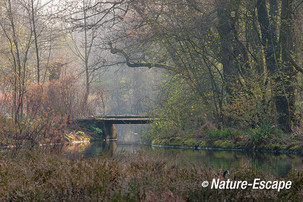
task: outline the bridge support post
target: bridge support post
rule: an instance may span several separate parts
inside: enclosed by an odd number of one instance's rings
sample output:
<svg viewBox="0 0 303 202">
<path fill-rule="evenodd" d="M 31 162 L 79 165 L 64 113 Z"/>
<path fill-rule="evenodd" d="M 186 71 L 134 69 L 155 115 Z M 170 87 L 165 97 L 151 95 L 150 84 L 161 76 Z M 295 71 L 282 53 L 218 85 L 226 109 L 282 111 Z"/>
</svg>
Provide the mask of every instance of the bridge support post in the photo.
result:
<svg viewBox="0 0 303 202">
<path fill-rule="evenodd" d="M 115 124 L 107 123 L 105 125 L 105 131 L 106 139 L 117 139 L 117 133 Z"/>
</svg>

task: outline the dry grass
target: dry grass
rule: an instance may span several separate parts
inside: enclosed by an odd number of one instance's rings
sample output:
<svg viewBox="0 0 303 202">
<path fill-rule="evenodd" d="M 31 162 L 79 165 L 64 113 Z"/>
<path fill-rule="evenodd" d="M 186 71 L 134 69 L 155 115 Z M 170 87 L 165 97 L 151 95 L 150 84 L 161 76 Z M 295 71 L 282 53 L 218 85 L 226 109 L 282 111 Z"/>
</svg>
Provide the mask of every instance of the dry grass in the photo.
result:
<svg viewBox="0 0 303 202">
<path fill-rule="evenodd" d="M 303 175 L 291 174 L 288 180 L 292 180 L 294 185 L 291 190 L 282 190 L 280 193 L 275 190 L 213 190 L 201 187 L 201 182 L 205 180 L 211 180 L 217 175 L 214 171 L 208 168 L 195 167 L 193 166 L 181 167 L 173 160 L 169 160 L 158 154 L 149 154 L 142 152 L 126 155 L 121 154 L 114 159 L 110 159 L 99 157 L 71 159 L 61 153 L 56 149 L 52 151 L 39 149 L 34 151 L 22 151 L 15 157 L 11 157 L 3 154 L 0 158 L 0 201 L 31 201 L 35 200 L 60 201 L 91 201 L 126 201 L 199 201 L 203 200 L 210 201 L 221 200 L 226 199 L 231 201 L 266 200 L 297 200 L 302 199 Z M 264 180 L 272 180 L 276 178 L 271 175 L 266 173 L 254 171 L 248 167 L 235 171 L 230 175 L 230 179 L 251 181 L 255 178 L 258 177 Z"/>
</svg>

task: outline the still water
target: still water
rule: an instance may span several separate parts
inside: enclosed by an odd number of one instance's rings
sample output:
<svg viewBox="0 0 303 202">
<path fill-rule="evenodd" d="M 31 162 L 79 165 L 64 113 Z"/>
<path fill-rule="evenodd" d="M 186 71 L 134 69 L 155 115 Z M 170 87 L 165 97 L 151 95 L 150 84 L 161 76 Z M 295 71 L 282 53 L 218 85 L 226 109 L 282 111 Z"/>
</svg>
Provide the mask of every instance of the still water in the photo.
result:
<svg viewBox="0 0 303 202">
<path fill-rule="evenodd" d="M 66 152 L 75 153 L 82 155 L 85 157 L 98 156 L 105 156 L 112 157 L 126 152 L 130 153 L 142 150 L 149 152 L 158 153 L 167 157 L 170 159 L 176 159 L 179 164 L 184 165 L 189 165 L 193 164 L 197 166 L 206 166 L 216 170 L 235 170 L 244 166 L 252 167 L 252 169 L 260 169 L 264 171 L 269 171 L 274 175 L 278 177 L 285 177 L 290 171 L 303 171 L 303 155 L 287 154 L 279 154 L 255 152 L 225 151 L 201 150 L 186 149 L 166 148 L 161 148 L 141 145 L 117 143 L 117 141 L 111 141 L 109 142 L 97 142 L 82 144 L 76 144 L 70 145 L 66 148 Z"/>
</svg>

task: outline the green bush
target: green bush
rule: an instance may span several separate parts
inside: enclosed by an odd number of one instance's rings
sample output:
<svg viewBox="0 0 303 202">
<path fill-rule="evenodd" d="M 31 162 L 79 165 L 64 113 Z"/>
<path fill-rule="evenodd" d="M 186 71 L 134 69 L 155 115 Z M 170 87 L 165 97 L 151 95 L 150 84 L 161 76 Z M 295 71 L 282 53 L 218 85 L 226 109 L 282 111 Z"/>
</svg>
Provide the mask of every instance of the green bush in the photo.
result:
<svg viewBox="0 0 303 202">
<path fill-rule="evenodd" d="M 255 145 L 256 145 L 262 142 L 275 136 L 280 137 L 282 133 L 282 132 L 271 125 L 271 124 L 265 123 L 262 124 L 253 129 L 249 129 L 248 132 L 248 136 L 249 134 L 250 138 Z"/>
<path fill-rule="evenodd" d="M 92 131 L 101 136 L 103 135 L 103 130 L 97 127 L 91 126 L 89 126 L 88 129 Z"/>
</svg>

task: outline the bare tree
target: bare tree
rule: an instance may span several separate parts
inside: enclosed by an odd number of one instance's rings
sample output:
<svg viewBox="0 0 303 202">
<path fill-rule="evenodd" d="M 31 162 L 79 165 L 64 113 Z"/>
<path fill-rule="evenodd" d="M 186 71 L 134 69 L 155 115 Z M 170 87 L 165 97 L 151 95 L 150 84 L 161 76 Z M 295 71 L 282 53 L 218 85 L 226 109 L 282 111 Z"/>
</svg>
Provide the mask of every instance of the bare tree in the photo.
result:
<svg viewBox="0 0 303 202">
<path fill-rule="evenodd" d="M 8 44 L 9 54 L 9 60 L 12 67 L 12 71 L 14 75 L 13 90 L 14 97 L 13 102 L 12 116 L 14 117 L 16 123 L 22 118 L 23 110 L 24 98 L 25 88 L 26 74 L 26 70 L 30 48 L 32 44 L 32 39 L 33 31 L 27 27 L 26 28 L 27 22 L 22 14 L 22 6 L 15 4 L 13 4 L 11 0 L 6 0 L 2 5 L 3 13 L 0 25 L 3 33 L 6 39 Z M 20 30 L 24 30 L 25 33 L 20 33 Z"/>
<path fill-rule="evenodd" d="M 116 64 L 117 63 L 109 64 L 107 63 L 103 53 L 102 52 L 105 48 L 102 42 L 106 36 L 108 27 L 113 26 L 116 20 L 115 11 L 118 7 L 123 1 L 119 2 L 112 2 L 102 1 L 102 2 L 90 0 L 83 0 L 75 3 L 78 6 L 75 6 L 67 20 L 69 23 L 69 27 L 66 28 L 69 32 L 67 41 L 70 45 L 70 49 L 78 59 L 82 62 L 83 66 L 83 71 L 85 78 L 85 92 L 83 97 L 82 106 L 82 111 L 85 115 L 88 110 L 88 100 L 91 89 L 91 84 L 95 77 L 95 72 L 100 69 L 109 66 Z"/>
</svg>

